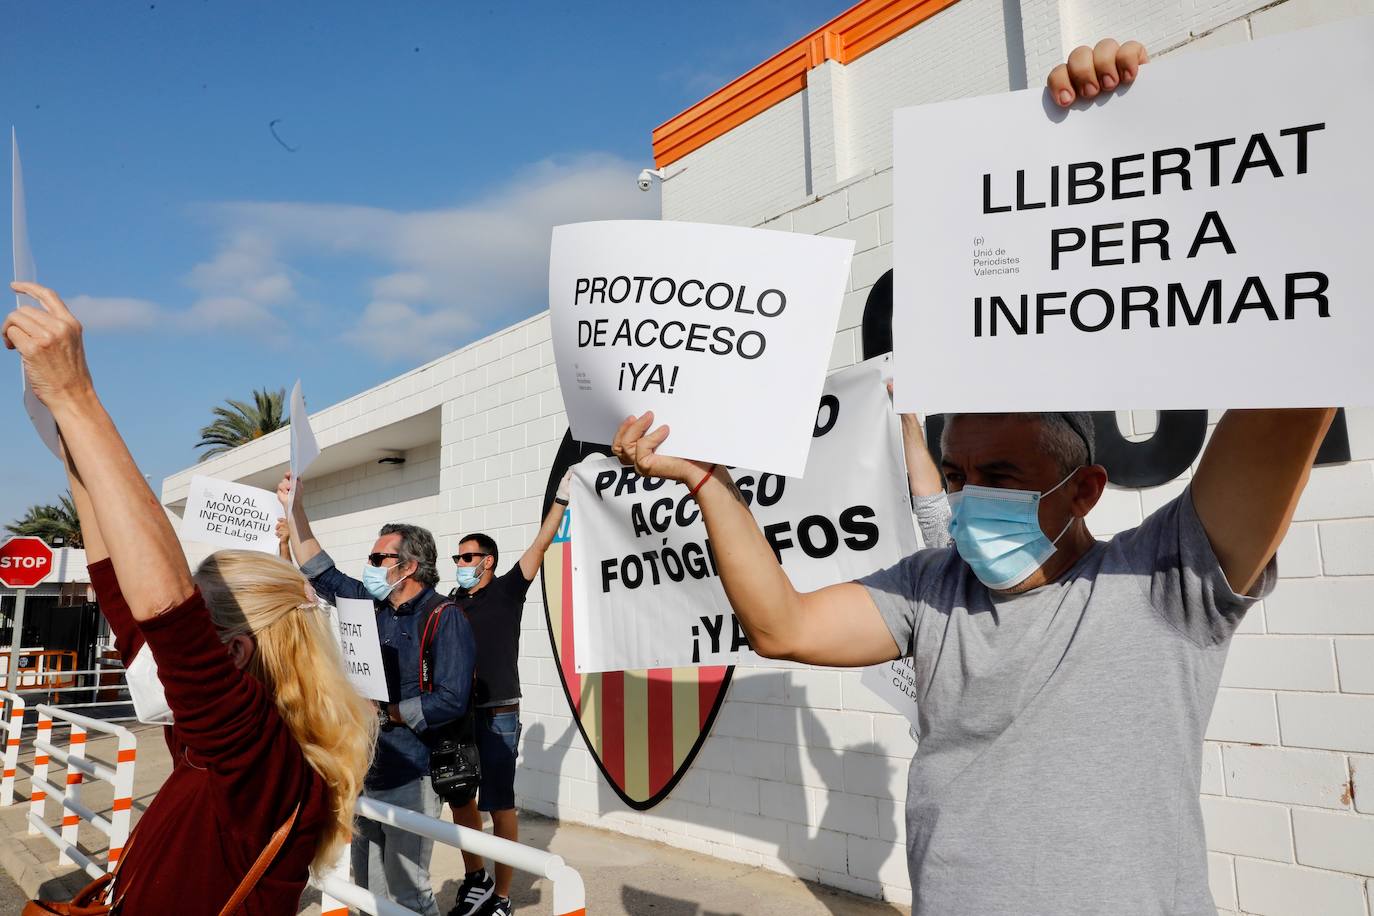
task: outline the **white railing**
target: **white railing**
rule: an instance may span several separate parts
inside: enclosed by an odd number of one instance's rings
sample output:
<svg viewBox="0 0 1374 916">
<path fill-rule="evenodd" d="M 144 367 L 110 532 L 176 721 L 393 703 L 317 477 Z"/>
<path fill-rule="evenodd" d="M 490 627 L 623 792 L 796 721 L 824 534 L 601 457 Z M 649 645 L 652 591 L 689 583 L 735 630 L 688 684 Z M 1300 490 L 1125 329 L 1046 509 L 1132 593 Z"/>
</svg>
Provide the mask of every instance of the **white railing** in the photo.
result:
<svg viewBox="0 0 1374 916">
<path fill-rule="evenodd" d="M 0 772 L 0 807 L 6 807 L 13 804 L 14 784 L 16 776 L 19 750 L 25 713 L 25 702 L 21 695 L 0 689 L 0 700 L 9 709 L 5 719 L 6 736 L 4 745 L 3 762 Z"/>
<path fill-rule="evenodd" d="M 360 797 L 354 810 L 358 816 L 401 829 L 549 880 L 553 886 L 552 913 L 556 916 L 585 916 L 585 890 L 581 875 L 559 856 L 366 797 Z M 314 883 L 322 890 L 321 916 L 341 916 L 351 907 L 373 916 L 415 916 L 414 911 L 391 902 L 349 881 L 348 851 L 346 848 L 336 864 L 327 874 L 315 876 Z"/>
<path fill-rule="evenodd" d="M 128 689 L 125 680 L 125 672 L 122 666 L 100 666 L 98 662 L 96 668 L 65 671 L 23 672 L 24 680 L 38 679 L 61 680 L 79 678 L 94 678 L 95 684 L 80 686 L 73 685 L 42 686 L 41 681 L 38 685 L 22 687 L 14 692 L 32 698 L 37 694 L 47 698 L 54 695 L 96 693 L 107 691 L 127 693 Z M 127 698 L 111 701 L 63 702 L 50 704 L 63 709 L 92 709 L 122 706 L 131 708 L 132 699 Z M 111 722 L 130 721 L 136 719 L 131 710 L 129 715 L 103 718 L 102 721 Z M 114 675 L 119 677 L 117 683 L 99 683 L 102 679 Z"/>
<path fill-rule="evenodd" d="M 115 868 L 128 839 L 132 802 L 137 740 L 134 734 L 122 726 L 91 718 L 49 705 L 38 705 L 36 709 L 38 716 L 28 818 L 28 834 L 45 836 L 59 849 L 59 864 L 76 864 L 96 879 Z M 81 802 L 81 788 L 86 777 L 108 781 L 114 786 L 110 819 L 103 818 Z M 77 840 L 79 824 L 83 819 L 109 837 L 107 862 L 104 869 L 78 849 Z M 61 793 L 61 833 L 43 821 L 48 796 L 58 797 L 59 791 L 47 780 L 50 759 L 66 765 L 65 789 Z M 111 735 L 119 740 L 115 769 L 96 761 L 86 759 L 86 738 L 90 730 Z M 52 731 L 54 719 L 70 726 L 70 741 L 66 750 L 52 744 Z"/>
</svg>

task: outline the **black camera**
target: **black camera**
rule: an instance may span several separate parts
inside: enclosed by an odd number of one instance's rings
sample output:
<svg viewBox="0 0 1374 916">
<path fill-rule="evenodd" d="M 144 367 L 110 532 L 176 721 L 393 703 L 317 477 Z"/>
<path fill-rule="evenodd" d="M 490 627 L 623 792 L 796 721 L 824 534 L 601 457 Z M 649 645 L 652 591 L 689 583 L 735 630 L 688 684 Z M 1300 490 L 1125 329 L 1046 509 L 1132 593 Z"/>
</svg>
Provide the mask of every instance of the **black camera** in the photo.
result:
<svg viewBox="0 0 1374 916">
<path fill-rule="evenodd" d="M 448 803 L 459 806 L 465 805 L 476 796 L 480 781 L 480 762 L 476 745 L 469 740 L 465 741 L 452 731 L 431 745 L 429 769 L 432 788 L 438 796 Z"/>
</svg>

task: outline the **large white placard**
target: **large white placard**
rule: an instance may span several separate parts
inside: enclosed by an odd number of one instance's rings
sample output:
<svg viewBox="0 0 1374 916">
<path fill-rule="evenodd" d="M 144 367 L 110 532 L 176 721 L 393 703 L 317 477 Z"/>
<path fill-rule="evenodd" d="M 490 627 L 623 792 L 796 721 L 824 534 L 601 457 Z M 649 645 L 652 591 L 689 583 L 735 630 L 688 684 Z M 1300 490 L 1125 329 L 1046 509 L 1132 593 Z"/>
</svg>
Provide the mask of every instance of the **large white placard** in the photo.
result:
<svg viewBox="0 0 1374 916">
<path fill-rule="evenodd" d="M 372 600 L 339 598 L 336 600 L 338 636 L 348 679 L 364 697 L 382 702 L 389 702 L 389 695 L 376 623 L 376 609 Z"/>
<path fill-rule="evenodd" d="M 180 524 L 180 535 L 183 540 L 212 544 L 218 547 L 254 550 L 275 554 L 278 550 L 279 542 L 275 532 L 277 522 L 283 515 L 282 507 L 275 493 L 258 488 L 203 476 L 194 476 L 191 482 L 185 510 Z"/>
<path fill-rule="evenodd" d="M 672 427 L 664 453 L 764 469 L 772 473 L 799 476 L 805 467 L 814 410 L 830 355 L 854 246 L 852 241 L 775 231 L 677 222 L 609 221 L 560 226 L 553 230 L 550 269 L 551 326 L 559 380 L 573 435 L 584 442 L 610 443 L 625 417 L 653 409 L 657 420 Z"/>
<path fill-rule="evenodd" d="M 296 481 L 302 478 L 305 472 L 321 453 L 310 423 L 304 400 L 301 383 L 299 378 L 293 387 L 290 398 L 290 467 L 292 482 L 287 502 L 293 504 L 296 491 Z"/>
<path fill-rule="evenodd" d="M 1374 19 L 1357 20 L 1148 64 L 1129 88 L 1061 113 L 1040 89 L 899 110 L 895 117 L 896 260 L 894 314 L 897 405 L 939 412 L 1285 407 L 1374 403 L 1374 363 L 1366 352 L 1374 331 L 1368 291 L 1369 214 L 1374 211 L 1374 111 L 1365 98 L 1374 83 Z M 1319 62 L 1322 90 L 1313 88 L 1313 62 Z"/>
<path fill-rule="evenodd" d="M 704 525 L 685 485 L 658 480 L 644 480 L 612 458 L 588 460 L 574 467 L 571 511 L 575 664 L 579 672 L 703 665 L 726 665 L 755 659 L 723 593 Z M 739 470 L 732 474 L 795 586 L 806 591 L 858 577 L 893 563 L 917 548 L 897 420 L 885 390 L 886 356 L 831 375 L 811 416 L 815 440 L 803 479 Z"/>
<path fill-rule="evenodd" d="M 25 195 L 17 136 L 12 126 L 12 241 L 13 275 L 15 281 L 37 282 L 37 274 L 28 239 Z M 56 457 L 62 459 L 58 430 L 53 415 L 31 390 L 21 362 L 22 393 L 26 412 L 40 438 Z M 16 303 L 42 309 L 41 305 L 26 295 L 16 295 Z"/>
</svg>

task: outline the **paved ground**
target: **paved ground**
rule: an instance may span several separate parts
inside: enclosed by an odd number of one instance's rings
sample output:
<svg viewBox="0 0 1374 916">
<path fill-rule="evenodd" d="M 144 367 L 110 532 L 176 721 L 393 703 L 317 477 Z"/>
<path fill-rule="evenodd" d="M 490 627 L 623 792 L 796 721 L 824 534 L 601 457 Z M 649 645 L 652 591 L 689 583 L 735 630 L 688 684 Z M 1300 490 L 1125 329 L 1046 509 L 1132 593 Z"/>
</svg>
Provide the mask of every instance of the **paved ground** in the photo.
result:
<svg viewBox="0 0 1374 916">
<path fill-rule="evenodd" d="M 907 908 L 862 898 L 765 871 L 602 830 L 522 814 L 522 842 L 560 855 L 582 874 L 587 891 L 587 912 L 596 916 L 797 916 L 801 914 L 839 914 L 845 916 L 894 916 L 910 912 Z M 0 811 L 0 913 L 18 912 L 17 902 L 37 894 L 63 899 L 90 879 L 72 866 L 58 867 L 56 849 L 40 837 L 26 836 L 26 803 Z M 140 727 L 135 793 L 135 815 L 149 803 L 171 767 L 167 748 L 156 728 Z M 458 850 L 437 846 L 431 867 L 442 911 L 452 906 L 463 868 Z M 512 895 L 518 912 L 532 914 L 550 913 L 551 899 L 547 883 L 518 873 Z M 84 801 L 100 814 L 108 814 L 111 792 L 100 783 L 86 787 Z M 83 824 L 80 841 L 84 848 L 102 852 L 106 845 L 104 835 Z M 17 798 L 28 799 L 27 774 L 32 755 L 26 741 L 21 758 Z M 91 740 L 87 755 L 107 762 L 113 759 L 113 746 L 109 740 Z M 302 902 L 301 914 L 318 914 L 318 894 L 308 891 Z M 45 821 L 57 825 L 56 806 L 50 802 Z M 13 906 L 7 894 L 20 893 Z M 60 784 L 62 769 L 54 766 Z"/>
<path fill-rule="evenodd" d="M 19 913 L 28 898 L 6 872 L 0 871 L 0 912 L 10 914 Z"/>
</svg>

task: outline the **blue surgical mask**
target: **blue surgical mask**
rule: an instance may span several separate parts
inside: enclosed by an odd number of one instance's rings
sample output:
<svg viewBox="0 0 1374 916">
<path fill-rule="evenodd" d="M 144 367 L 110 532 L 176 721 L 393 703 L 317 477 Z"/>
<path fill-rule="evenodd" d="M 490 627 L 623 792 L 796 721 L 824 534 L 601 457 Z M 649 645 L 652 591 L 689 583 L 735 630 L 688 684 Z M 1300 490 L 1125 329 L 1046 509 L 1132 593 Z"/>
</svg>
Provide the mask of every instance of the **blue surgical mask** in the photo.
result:
<svg viewBox="0 0 1374 916">
<path fill-rule="evenodd" d="M 951 511 L 950 535 L 960 556 L 984 585 L 996 591 L 1011 588 L 1026 580 L 1054 554 L 1056 545 L 1074 522 L 1073 516 L 1052 541 L 1041 529 L 1038 518 L 1038 505 L 1042 498 L 1052 493 L 1073 477 L 1076 470 L 1045 492 L 975 486 L 965 486 L 961 491 L 948 494 Z"/>
<path fill-rule="evenodd" d="M 457 567 L 457 583 L 461 588 L 470 589 L 477 585 L 481 577 L 482 570 L 480 566 L 471 566 L 469 567 Z"/>
<path fill-rule="evenodd" d="M 407 577 L 403 576 L 394 583 L 389 582 L 387 577 L 391 567 L 374 567 L 369 564 L 364 568 L 362 581 L 365 588 L 376 601 L 385 601 L 393 590 Z"/>
</svg>

